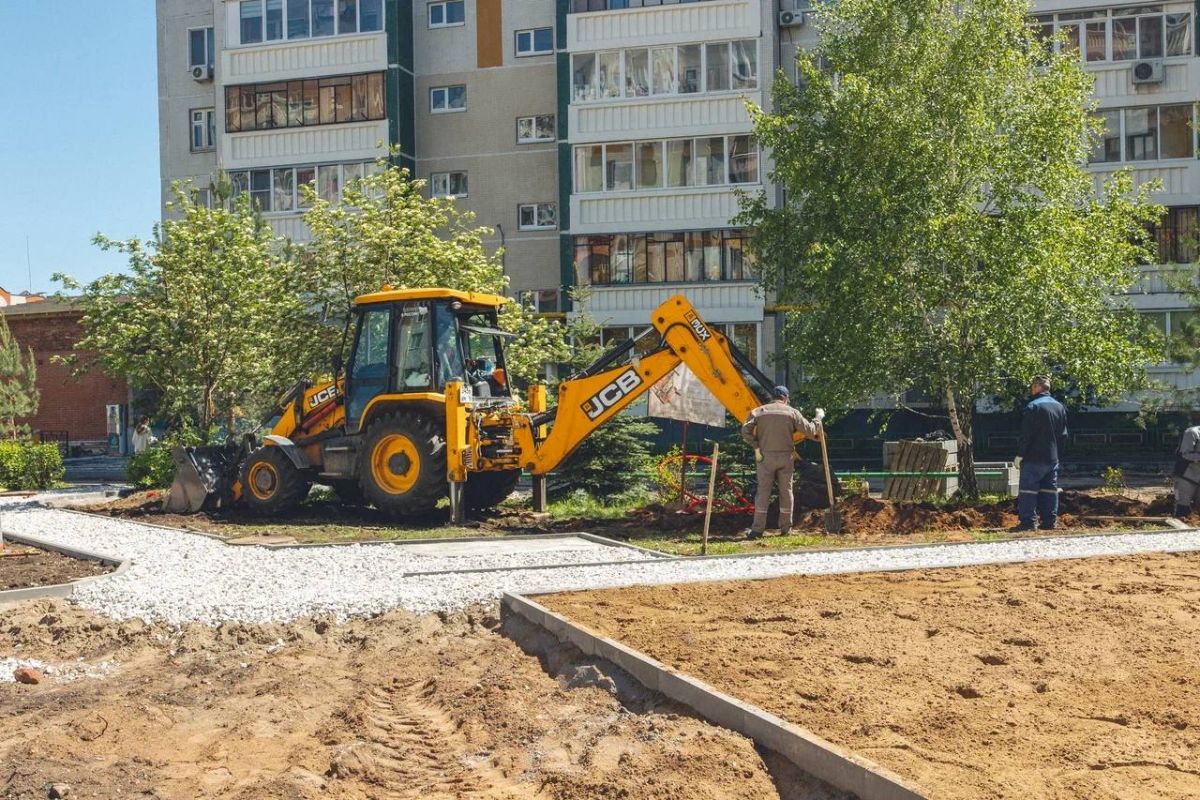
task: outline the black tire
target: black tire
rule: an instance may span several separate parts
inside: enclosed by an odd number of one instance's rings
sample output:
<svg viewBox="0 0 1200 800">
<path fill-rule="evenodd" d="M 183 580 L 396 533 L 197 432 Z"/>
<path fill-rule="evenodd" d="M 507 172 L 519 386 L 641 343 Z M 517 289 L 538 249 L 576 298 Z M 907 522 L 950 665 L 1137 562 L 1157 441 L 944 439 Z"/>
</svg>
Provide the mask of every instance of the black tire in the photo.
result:
<svg viewBox="0 0 1200 800">
<path fill-rule="evenodd" d="M 510 496 L 515 489 L 521 474 L 520 469 L 499 471 L 469 473 L 464 490 L 464 501 L 467 508 L 474 510 L 484 510 L 494 508 Z"/>
<path fill-rule="evenodd" d="M 255 449 L 242 464 L 239 474 L 242 489 L 241 494 L 243 502 L 252 512 L 266 516 L 275 515 L 292 510 L 307 496 L 311 487 L 311 482 L 292 462 L 279 446 L 266 445 Z"/>
<path fill-rule="evenodd" d="M 363 438 L 359 454 L 359 484 L 365 499 L 381 511 L 392 516 L 413 516 L 427 514 L 434 511 L 439 501 L 448 494 L 445 441 L 441 426 L 424 414 L 398 411 L 382 414 L 371 422 Z"/>
<path fill-rule="evenodd" d="M 345 480 L 335 480 L 330 483 L 330 487 L 336 495 L 340 503 L 345 506 L 361 506 L 366 505 L 366 500 L 361 487 L 356 479 L 347 479 Z"/>
</svg>

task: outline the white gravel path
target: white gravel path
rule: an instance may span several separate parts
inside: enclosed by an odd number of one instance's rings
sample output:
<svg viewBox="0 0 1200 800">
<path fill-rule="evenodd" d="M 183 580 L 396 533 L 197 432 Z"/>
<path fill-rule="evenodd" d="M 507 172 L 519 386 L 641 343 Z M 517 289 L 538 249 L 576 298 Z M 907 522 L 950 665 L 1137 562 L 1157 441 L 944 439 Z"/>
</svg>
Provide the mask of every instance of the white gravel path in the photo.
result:
<svg viewBox="0 0 1200 800">
<path fill-rule="evenodd" d="M 89 517 L 25 505 L 0 507 L 0 525 L 5 530 L 132 561 L 122 574 L 80 585 L 73 599 L 81 605 L 116 618 L 160 619 L 170 623 L 276 622 L 317 614 L 332 614 L 341 619 L 372 614 L 399 606 L 415 612 L 450 610 L 496 599 L 504 592 L 536 593 L 545 591 L 868 571 L 960 566 L 1019 561 L 1200 550 L 1200 532 L 1185 531 L 895 548 L 884 548 L 731 558 L 655 559 L 633 550 L 570 539 L 522 550 L 519 541 L 458 555 L 428 555 L 428 548 L 406 545 L 360 545 L 274 550 L 258 547 L 229 546 L 213 539 L 115 519 Z M 417 572 L 442 572 L 437 575 L 406 575 Z M 624 563 L 597 566 L 601 560 Z"/>
</svg>

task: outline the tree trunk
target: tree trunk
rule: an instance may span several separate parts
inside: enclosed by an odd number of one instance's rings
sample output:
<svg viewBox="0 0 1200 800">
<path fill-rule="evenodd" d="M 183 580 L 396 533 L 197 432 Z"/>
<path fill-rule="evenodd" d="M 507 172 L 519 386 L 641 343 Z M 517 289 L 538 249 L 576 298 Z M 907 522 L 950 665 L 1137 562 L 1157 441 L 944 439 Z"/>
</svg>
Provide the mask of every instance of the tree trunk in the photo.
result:
<svg viewBox="0 0 1200 800">
<path fill-rule="evenodd" d="M 948 414 L 958 447 L 959 492 L 968 497 L 976 497 L 979 493 L 973 453 L 973 432 L 974 398 L 962 398 L 962 403 L 947 379 L 943 383 Z"/>
</svg>

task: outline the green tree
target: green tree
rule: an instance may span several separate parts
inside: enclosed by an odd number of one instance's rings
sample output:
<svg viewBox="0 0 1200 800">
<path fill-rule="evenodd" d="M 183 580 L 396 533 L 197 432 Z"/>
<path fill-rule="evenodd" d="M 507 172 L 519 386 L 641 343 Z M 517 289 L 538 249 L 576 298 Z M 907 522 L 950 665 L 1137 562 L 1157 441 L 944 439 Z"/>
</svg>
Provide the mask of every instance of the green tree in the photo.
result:
<svg viewBox="0 0 1200 800">
<path fill-rule="evenodd" d="M 106 275 L 86 285 L 62 274 L 54 277 L 70 292 L 78 292 L 84 335 L 75 348 L 91 357 L 73 360 L 79 371 L 97 365 L 110 374 L 124 376 L 134 388 L 153 387 L 162 399 L 158 413 L 193 421 L 206 438 L 215 423 L 225 421 L 231 430 L 236 414 L 255 414 L 265 408 L 284 387 L 314 372 L 313 350 L 307 339 L 316 326 L 305 297 L 311 290 L 294 260 L 281 257 L 281 246 L 244 194 L 229 203 L 218 203 L 212 209 L 198 203 L 193 191 L 177 186 L 171 216 L 155 228 L 155 239 L 118 241 L 98 234 L 94 240 L 101 249 L 122 251 L 130 259 L 127 272 Z"/>
<path fill-rule="evenodd" d="M 37 373 L 36 359 L 31 348 L 24 353 L 19 343 L 12 335 L 6 319 L 0 316 L 0 437 L 14 440 L 29 433 L 29 426 L 18 421 L 36 415 L 39 405 L 40 393 L 36 385 Z"/>
<path fill-rule="evenodd" d="M 451 198 L 425 197 L 426 181 L 411 179 L 407 170 L 381 161 L 375 172 L 344 187 L 341 205 L 318 198 L 310 187 L 302 187 L 311 206 L 304 218 L 314 236 L 301 257 L 314 280 L 318 294 L 331 319 L 346 320 L 353 298 L 389 284 L 396 288 L 442 287 L 459 290 L 504 295 L 509 287 L 498 250 L 489 254 L 482 240 L 493 232 L 487 227 L 475 227 L 473 214 L 459 211 Z M 518 303 L 508 303 L 500 314 L 501 327 L 518 335 L 506 349 L 507 371 L 513 379 L 526 382 L 536 378 L 545 364 L 566 360 L 569 354 L 564 327 L 557 322 L 532 315 Z"/>
<path fill-rule="evenodd" d="M 1163 213 L 1121 172 L 1098 194 L 1084 165 L 1098 134 L 1089 81 L 1073 51 L 1058 56 L 1034 34 L 1025 0 L 842 0 L 822 5 L 816 19 L 821 45 L 797 58 L 799 85 L 776 79 L 771 113 L 754 110 L 756 135 L 774 157 L 773 178 L 787 193 L 783 207 L 773 209 L 765 197 L 746 197 L 741 221 L 752 228 L 765 286 L 778 293 L 778 302 L 805 307 L 787 318 L 784 353 L 812 376 L 807 388 L 818 405 L 846 406 L 882 391 L 898 397 L 909 388 L 929 391 L 942 400 L 960 449 L 963 490 L 974 494 L 973 419 L 978 401 L 1004 392 L 1015 394 L 1030 375 L 1050 370 L 1068 377 L 1091 398 L 1114 397 L 1140 385 L 1158 346 L 1120 296 L 1136 279 L 1136 265 L 1148 258 L 1146 227 Z"/>
</svg>

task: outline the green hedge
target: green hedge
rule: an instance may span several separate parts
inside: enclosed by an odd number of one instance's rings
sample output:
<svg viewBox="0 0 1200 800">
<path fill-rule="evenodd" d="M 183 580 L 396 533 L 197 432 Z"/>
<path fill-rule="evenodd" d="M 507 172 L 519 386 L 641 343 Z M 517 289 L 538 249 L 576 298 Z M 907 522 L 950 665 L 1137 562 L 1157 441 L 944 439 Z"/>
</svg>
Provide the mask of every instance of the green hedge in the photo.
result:
<svg viewBox="0 0 1200 800">
<path fill-rule="evenodd" d="M 138 489 L 164 489 L 170 486 L 174 480 L 175 466 L 171 451 L 173 447 L 166 443 L 159 443 L 131 457 L 128 464 L 126 475 L 128 482 Z"/>
<path fill-rule="evenodd" d="M 50 443 L 41 444 L 29 442 L 0 441 L 0 483 L 6 490 L 39 490 L 53 487 L 64 477 L 65 471 L 60 450 L 56 444 Z"/>
</svg>

